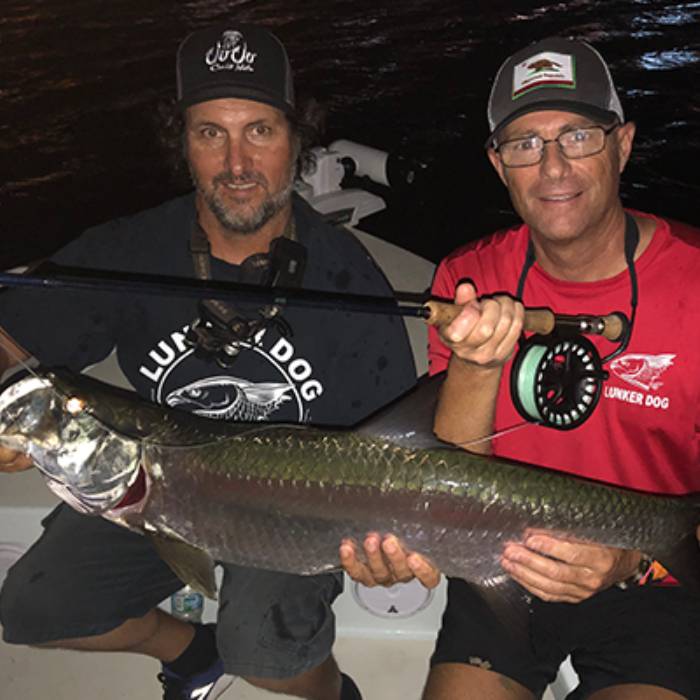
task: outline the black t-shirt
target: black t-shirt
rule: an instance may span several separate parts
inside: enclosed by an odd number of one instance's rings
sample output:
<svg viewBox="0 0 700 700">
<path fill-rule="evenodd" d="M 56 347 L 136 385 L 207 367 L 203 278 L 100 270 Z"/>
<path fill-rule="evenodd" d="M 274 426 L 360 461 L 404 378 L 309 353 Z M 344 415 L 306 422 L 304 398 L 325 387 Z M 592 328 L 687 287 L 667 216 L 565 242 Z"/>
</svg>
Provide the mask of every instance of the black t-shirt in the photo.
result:
<svg viewBox="0 0 700 700">
<path fill-rule="evenodd" d="M 293 333 L 285 338 L 274 327 L 267 330 L 252 343 L 245 344 L 230 369 L 196 358 L 184 339 L 185 330 L 197 316 L 197 301 L 189 299 L 101 292 L 31 290 L 24 288 L 0 292 L 0 325 L 45 366 L 65 366 L 77 371 L 102 359 L 115 347 L 120 368 L 142 397 L 212 418 L 243 420 L 303 421 L 318 424 L 351 425 L 405 391 L 415 382 L 415 369 L 403 322 L 399 317 L 287 307 L 283 313 Z M 194 277 L 189 237 L 195 215 L 194 196 L 190 194 L 129 218 L 116 220 L 89 230 L 51 258 L 62 265 Z M 308 249 L 303 288 L 325 291 L 390 296 L 392 291 L 379 268 L 356 238 L 346 230 L 330 226 L 306 203 L 295 195 L 293 202 L 298 241 Z M 212 279 L 238 281 L 241 268 L 212 258 Z M 238 310 L 254 312 L 255 307 L 235 304 Z"/>
</svg>

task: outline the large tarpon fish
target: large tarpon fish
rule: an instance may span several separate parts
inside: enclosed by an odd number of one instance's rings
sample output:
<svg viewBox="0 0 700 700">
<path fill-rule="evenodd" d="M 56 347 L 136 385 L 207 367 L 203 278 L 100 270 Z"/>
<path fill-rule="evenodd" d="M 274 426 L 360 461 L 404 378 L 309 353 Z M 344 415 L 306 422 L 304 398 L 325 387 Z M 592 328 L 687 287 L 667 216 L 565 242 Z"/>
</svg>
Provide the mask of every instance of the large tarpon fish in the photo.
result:
<svg viewBox="0 0 700 700">
<path fill-rule="evenodd" d="M 355 429 L 330 430 L 298 425 L 214 421 L 142 401 L 133 395 L 84 377 L 52 372 L 19 380 L 0 395 L 0 443 L 28 453 L 47 478 L 58 484 L 82 510 L 97 513 L 153 537 L 162 555 L 181 578 L 212 594 L 214 560 L 311 575 L 338 568 L 338 545 L 345 536 L 361 540 L 368 531 L 395 532 L 410 549 L 426 554 L 448 575 L 458 576 L 485 587 L 504 586 L 507 580 L 499 562 L 505 542 L 522 542 L 526 530 L 546 530 L 578 540 L 640 550 L 662 562 L 680 581 L 700 590 L 700 556 L 694 530 L 700 520 L 699 499 L 649 495 L 596 483 L 549 470 L 476 455 L 437 441 L 432 434 L 432 418 L 440 377 L 429 380 Z"/>
</svg>

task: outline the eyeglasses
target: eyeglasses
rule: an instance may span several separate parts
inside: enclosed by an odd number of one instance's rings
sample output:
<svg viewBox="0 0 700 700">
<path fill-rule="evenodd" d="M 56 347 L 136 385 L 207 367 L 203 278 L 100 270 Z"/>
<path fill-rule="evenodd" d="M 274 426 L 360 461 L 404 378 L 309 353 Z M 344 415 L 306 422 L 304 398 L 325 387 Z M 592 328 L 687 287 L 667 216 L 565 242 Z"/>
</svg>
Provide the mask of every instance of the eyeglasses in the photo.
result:
<svg viewBox="0 0 700 700">
<path fill-rule="evenodd" d="M 562 154 L 569 159 L 580 159 L 598 154 L 604 149 L 607 136 L 621 124 L 617 123 L 609 127 L 596 126 L 570 129 L 561 133 L 554 139 L 544 139 L 539 136 L 532 136 L 504 141 L 495 148 L 504 166 L 514 168 L 536 165 L 542 161 L 546 144 L 556 142 Z"/>
</svg>

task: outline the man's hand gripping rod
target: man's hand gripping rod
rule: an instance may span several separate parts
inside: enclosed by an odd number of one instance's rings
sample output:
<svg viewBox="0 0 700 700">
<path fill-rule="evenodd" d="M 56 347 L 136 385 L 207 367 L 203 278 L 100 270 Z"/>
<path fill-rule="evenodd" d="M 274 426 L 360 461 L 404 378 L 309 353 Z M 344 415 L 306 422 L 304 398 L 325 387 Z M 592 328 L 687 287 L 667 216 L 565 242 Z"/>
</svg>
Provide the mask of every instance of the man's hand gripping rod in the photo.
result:
<svg viewBox="0 0 700 700">
<path fill-rule="evenodd" d="M 524 331 L 547 335 L 553 332 L 555 328 L 563 328 L 575 333 L 600 335 L 613 342 L 619 341 L 626 332 L 628 321 L 624 315 L 616 312 L 603 316 L 554 314 L 551 310 L 543 308 L 525 308 Z M 459 314 L 463 306 L 451 303 L 431 300 L 425 303 L 426 314 L 425 319 L 428 324 L 439 327 L 449 325 Z"/>
</svg>

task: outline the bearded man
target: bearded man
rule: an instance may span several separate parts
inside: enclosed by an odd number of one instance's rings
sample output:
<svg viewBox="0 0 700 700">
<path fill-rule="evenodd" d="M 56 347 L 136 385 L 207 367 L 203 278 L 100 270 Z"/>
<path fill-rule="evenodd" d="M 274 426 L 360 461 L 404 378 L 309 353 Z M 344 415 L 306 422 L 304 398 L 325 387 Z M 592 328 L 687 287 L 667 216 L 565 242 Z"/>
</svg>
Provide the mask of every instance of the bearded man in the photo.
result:
<svg viewBox="0 0 700 700">
<path fill-rule="evenodd" d="M 196 191 L 129 218 L 92 228 L 52 258 L 63 265 L 304 288 L 325 291 L 391 296 L 391 289 L 371 257 L 350 232 L 332 226 L 292 191 L 306 129 L 297 115 L 289 61 L 280 40 L 261 27 L 229 23 L 193 32 L 180 46 L 177 57 L 177 102 L 184 127 L 184 153 Z M 292 309 L 270 313 L 270 308 L 206 301 L 198 305 L 182 299 L 75 293 L 45 295 L 12 289 L 4 293 L 0 322 L 9 335 L 46 365 L 82 370 L 115 349 L 120 367 L 141 397 L 215 418 L 350 425 L 407 390 L 415 380 L 415 368 L 402 321 L 381 316 Z M 233 673 L 264 689 L 315 700 L 356 700 L 361 697 L 351 678 L 341 674 L 331 652 L 335 629 L 331 604 L 343 587 L 340 574 L 303 577 L 224 564 L 217 626 L 193 624 L 170 617 L 156 606 L 183 586 L 147 539 L 100 518 L 80 513 L 63 503 L 44 522 L 45 532 L 37 544 L 11 569 L 0 596 L 0 614 L 5 642 L 84 650 L 129 651 L 159 659 L 165 700 L 213 700 L 224 691 Z M 0 472 L 32 467 L 28 457 L 0 449 Z M 0 351 L 0 377 L 20 351 L 5 336 L 5 359 Z"/>
</svg>

